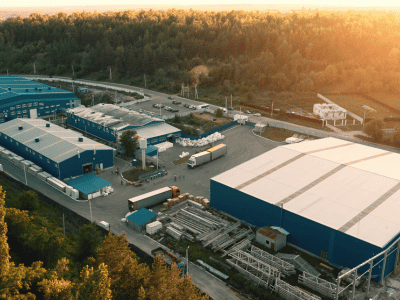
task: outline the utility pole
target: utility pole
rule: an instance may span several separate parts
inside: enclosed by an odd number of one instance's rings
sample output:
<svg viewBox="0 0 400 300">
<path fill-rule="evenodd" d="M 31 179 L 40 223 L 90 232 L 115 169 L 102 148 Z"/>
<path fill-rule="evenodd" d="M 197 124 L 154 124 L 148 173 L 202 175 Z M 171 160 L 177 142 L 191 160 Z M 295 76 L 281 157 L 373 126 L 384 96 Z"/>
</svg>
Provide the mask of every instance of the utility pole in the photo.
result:
<svg viewBox="0 0 400 300">
<path fill-rule="evenodd" d="M 184 83 L 182 83 L 181 94 L 181 96 L 185 97 L 184 96 Z"/>
<path fill-rule="evenodd" d="M 112 81 L 112 75 L 111 66 L 110 69 L 110 81 Z"/>
<path fill-rule="evenodd" d="M 227 96 L 226 98 L 226 110 L 227 108 Z"/>
<path fill-rule="evenodd" d="M 189 267 L 188 254 L 188 250 L 190 247 L 189 245 L 186 250 L 186 260 L 187 264 L 186 269 L 187 272 L 186 275 L 189 276 Z"/>
<path fill-rule="evenodd" d="M 74 68 L 72 64 L 73 77 L 74 75 Z"/>
<path fill-rule="evenodd" d="M 36 70 L 35 63 L 34 64 L 34 74 L 36 74 Z"/>
<path fill-rule="evenodd" d="M 231 93 L 231 108 L 233 108 L 232 95 Z"/>
<path fill-rule="evenodd" d="M 195 99 L 199 99 L 196 85 L 195 88 Z"/>
<path fill-rule="evenodd" d="M 74 91 L 74 83 L 72 81 L 73 93 Z"/>
<path fill-rule="evenodd" d="M 7 76 L 9 76 L 8 72 L 8 68 L 7 71 Z"/>
<path fill-rule="evenodd" d="M 65 221 L 64 218 L 65 220 L 64 209 L 63 211 L 63 226 L 64 238 L 65 236 Z"/>
<path fill-rule="evenodd" d="M 189 98 L 190 98 L 189 87 L 189 83 L 187 83 L 188 97 Z"/>
<path fill-rule="evenodd" d="M 94 106 L 94 95 L 92 93 L 92 106 Z"/>
<path fill-rule="evenodd" d="M 92 212 L 90 198 L 89 200 L 90 213 L 91 219 L 91 224 L 93 222 L 92 217 Z"/>
<path fill-rule="evenodd" d="M 272 118 L 273 110 L 273 101 L 272 103 L 271 116 Z"/>
<path fill-rule="evenodd" d="M 24 169 L 25 181 L 26 186 L 29 186 L 27 184 L 27 180 L 26 169 L 26 165 L 24 165 Z"/>
<path fill-rule="evenodd" d="M 157 147 L 157 169 L 158 171 L 159 159 L 159 150 Z"/>
<path fill-rule="evenodd" d="M 160 119 L 162 119 L 161 106 L 161 101 L 160 104 Z"/>
<path fill-rule="evenodd" d="M 145 87 L 146 89 L 146 78 L 144 73 L 144 77 Z"/>
</svg>

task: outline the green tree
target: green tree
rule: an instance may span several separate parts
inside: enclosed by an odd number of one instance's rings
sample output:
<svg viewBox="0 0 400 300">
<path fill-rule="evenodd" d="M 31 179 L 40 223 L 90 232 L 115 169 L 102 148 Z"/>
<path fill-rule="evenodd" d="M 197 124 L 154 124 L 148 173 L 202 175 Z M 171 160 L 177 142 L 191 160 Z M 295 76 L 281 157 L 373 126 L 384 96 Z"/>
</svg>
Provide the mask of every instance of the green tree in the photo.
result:
<svg viewBox="0 0 400 300">
<path fill-rule="evenodd" d="M 39 206 L 39 201 L 38 196 L 35 192 L 31 191 L 23 191 L 19 196 L 17 201 L 18 205 L 18 207 L 20 210 L 24 210 L 31 211 L 36 210 Z"/>
<path fill-rule="evenodd" d="M 136 135 L 136 131 L 132 130 L 127 130 L 125 131 L 124 131 L 121 137 L 120 142 L 125 152 L 128 157 L 131 157 L 134 152 L 135 152 L 139 145 L 138 144 L 137 136 Z"/>
<path fill-rule="evenodd" d="M 219 110 L 218 108 L 215 112 L 215 116 L 218 118 L 222 117 L 223 115 L 223 110 L 219 108 Z"/>
<path fill-rule="evenodd" d="M 381 141 L 383 136 L 382 126 L 382 122 L 379 120 L 372 120 L 365 125 L 363 132 L 368 135 L 375 141 Z"/>
<path fill-rule="evenodd" d="M 93 222 L 92 224 L 86 224 L 80 227 L 80 231 L 79 232 L 76 239 L 75 250 L 75 257 L 79 262 L 83 262 L 87 258 L 91 256 L 95 256 L 96 250 L 102 243 L 102 238 L 101 234 L 97 231 L 96 226 Z"/>
</svg>

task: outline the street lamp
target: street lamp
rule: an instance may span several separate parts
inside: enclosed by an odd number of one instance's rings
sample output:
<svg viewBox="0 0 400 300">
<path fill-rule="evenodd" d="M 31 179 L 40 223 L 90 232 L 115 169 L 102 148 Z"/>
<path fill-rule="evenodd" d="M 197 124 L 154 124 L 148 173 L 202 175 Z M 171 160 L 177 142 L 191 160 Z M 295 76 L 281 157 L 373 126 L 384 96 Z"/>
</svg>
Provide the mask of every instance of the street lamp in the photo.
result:
<svg viewBox="0 0 400 300">
<path fill-rule="evenodd" d="M 187 276 L 189 276 L 189 272 L 187 271 L 189 271 L 189 267 L 188 254 L 188 250 L 190 247 L 189 245 L 186 250 L 186 254 L 187 268 L 186 266 L 187 272 Z"/>
<path fill-rule="evenodd" d="M 89 200 L 90 213 L 91 219 L 91 224 L 93 222 L 92 217 L 92 212 L 90 198 Z"/>
</svg>

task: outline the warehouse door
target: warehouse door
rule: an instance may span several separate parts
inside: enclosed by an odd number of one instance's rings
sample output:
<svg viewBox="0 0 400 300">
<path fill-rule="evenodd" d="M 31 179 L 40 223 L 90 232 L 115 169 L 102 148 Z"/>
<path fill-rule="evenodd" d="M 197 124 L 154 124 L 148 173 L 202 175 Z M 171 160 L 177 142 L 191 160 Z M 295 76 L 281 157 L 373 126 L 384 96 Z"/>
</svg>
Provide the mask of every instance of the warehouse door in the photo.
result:
<svg viewBox="0 0 400 300">
<path fill-rule="evenodd" d="M 30 109 L 30 118 L 35 119 L 37 118 L 37 109 Z"/>
<path fill-rule="evenodd" d="M 93 170 L 93 165 L 92 163 L 88 163 L 83 165 L 82 164 L 83 170 L 84 175 L 86 173 L 92 172 Z"/>
<path fill-rule="evenodd" d="M 167 141 L 172 143 L 173 141 L 173 135 L 169 135 L 167 138 Z"/>
</svg>

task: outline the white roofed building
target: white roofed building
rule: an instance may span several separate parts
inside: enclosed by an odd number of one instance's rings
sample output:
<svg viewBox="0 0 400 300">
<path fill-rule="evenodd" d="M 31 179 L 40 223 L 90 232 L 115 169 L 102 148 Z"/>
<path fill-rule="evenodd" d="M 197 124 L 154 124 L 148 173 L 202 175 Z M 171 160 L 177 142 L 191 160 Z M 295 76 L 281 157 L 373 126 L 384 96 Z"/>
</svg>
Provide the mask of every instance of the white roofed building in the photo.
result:
<svg viewBox="0 0 400 300">
<path fill-rule="evenodd" d="M 333 264 L 352 268 L 379 253 L 400 236 L 400 172 L 400 154 L 334 138 L 324 138 L 303 143 L 280 146 L 223 173 L 212 178 L 210 193 L 213 206 L 240 219 L 260 227 L 267 226 L 280 226 L 289 232 L 288 242 L 298 246 L 316 255 L 323 256 Z M 385 274 L 393 270 L 396 253 L 387 258 Z M 379 266 L 373 268 L 373 274 L 380 275 Z M 283 204 L 283 214 L 280 213 Z"/>
</svg>

